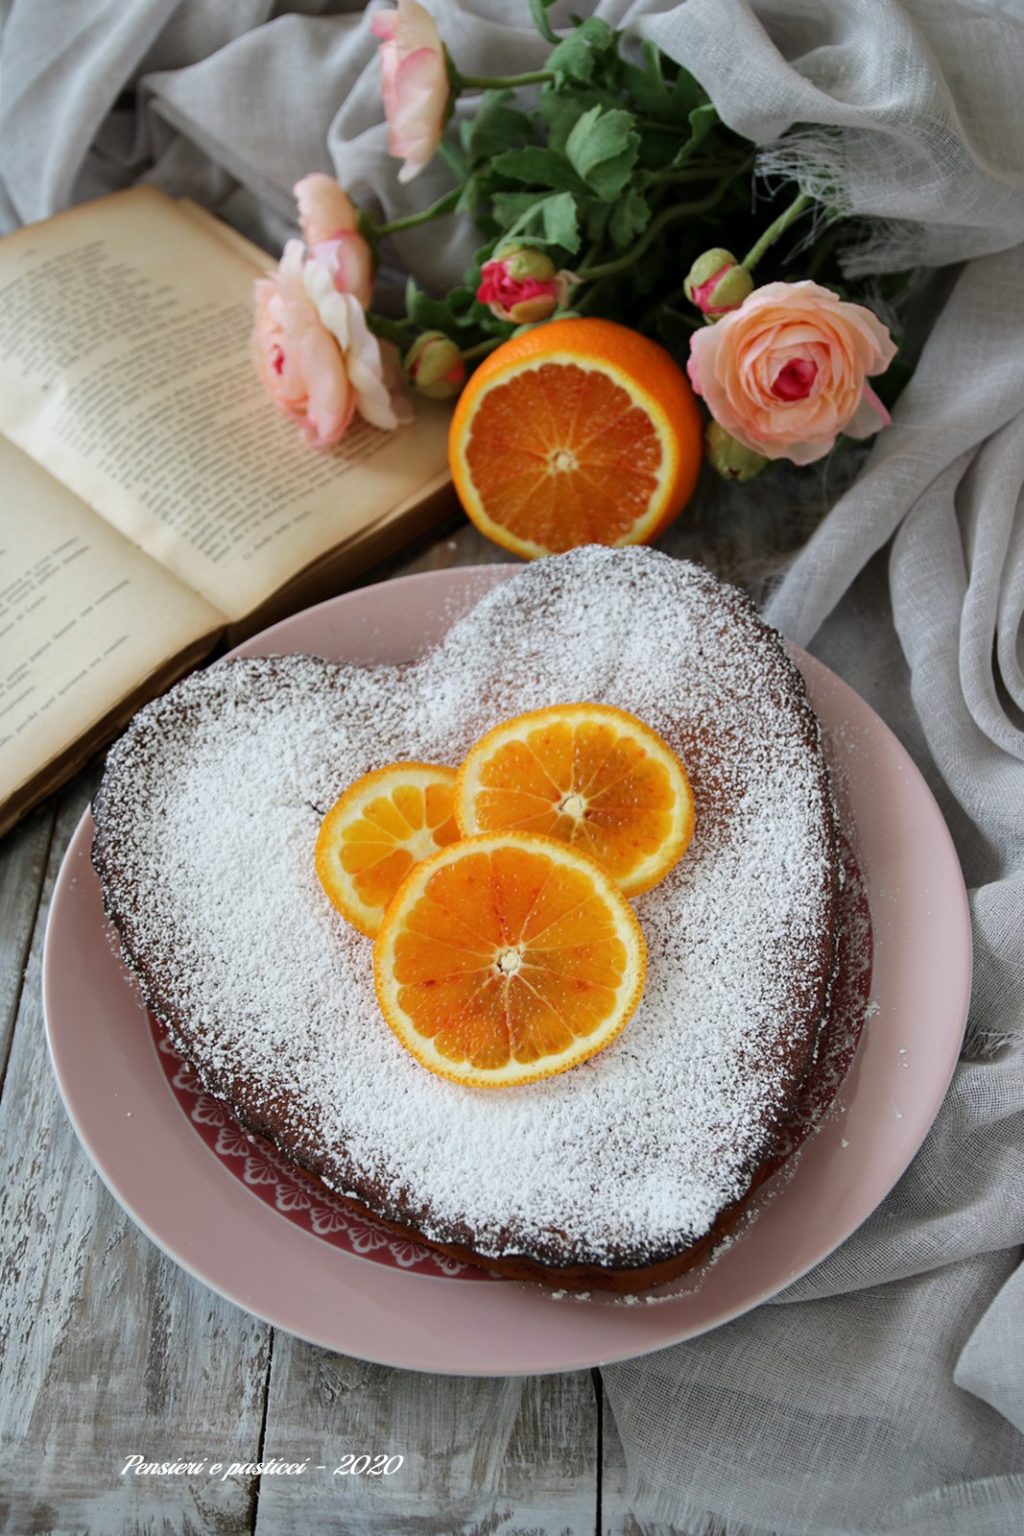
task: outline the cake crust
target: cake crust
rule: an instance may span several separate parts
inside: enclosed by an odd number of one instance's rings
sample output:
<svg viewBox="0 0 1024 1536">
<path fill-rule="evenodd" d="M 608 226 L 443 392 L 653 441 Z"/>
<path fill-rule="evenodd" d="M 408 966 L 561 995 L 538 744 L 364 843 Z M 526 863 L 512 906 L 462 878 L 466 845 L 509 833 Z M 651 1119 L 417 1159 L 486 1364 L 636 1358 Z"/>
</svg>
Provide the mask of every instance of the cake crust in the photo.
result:
<svg viewBox="0 0 1024 1536">
<path fill-rule="evenodd" d="M 836 962 L 837 868 L 835 817 L 818 731 L 799 673 L 746 597 L 700 568 L 644 550 L 587 549 L 534 564 L 488 595 L 437 650 L 407 668 L 357 669 L 299 656 L 226 661 L 188 680 L 140 713 L 111 753 L 96 800 L 93 859 L 125 960 L 180 1053 L 245 1126 L 366 1216 L 467 1262 L 562 1289 L 637 1292 L 673 1279 L 702 1259 L 734 1225 L 771 1167 L 778 1131 L 812 1060 Z M 311 854 L 320 817 L 350 780 L 391 759 L 413 756 L 454 765 L 485 728 L 522 710 L 579 698 L 619 704 L 658 730 L 686 762 L 697 802 L 697 835 L 681 866 L 636 904 L 654 962 L 637 1016 L 614 1045 L 574 1071 L 519 1090 L 468 1090 L 432 1077 L 402 1051 L 375 1009 L 370 945 L 335 914 L 314 879 Z"/>
</svg>

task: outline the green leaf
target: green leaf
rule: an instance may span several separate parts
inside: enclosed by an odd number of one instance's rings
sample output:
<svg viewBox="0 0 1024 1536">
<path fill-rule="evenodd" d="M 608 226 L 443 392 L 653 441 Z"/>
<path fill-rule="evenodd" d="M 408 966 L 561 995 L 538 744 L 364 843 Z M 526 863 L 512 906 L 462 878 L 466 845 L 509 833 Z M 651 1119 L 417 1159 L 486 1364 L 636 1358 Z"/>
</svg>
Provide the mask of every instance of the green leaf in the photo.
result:
<svg viewBox="0 0 1024 1536">
<path fill-rule="evenodd" d="M 395 320 L 368 312 L 366 316 L 368 327 L 375 335 L 396 345 L 404 352 L 413 339 L 412 328 L 407 321 Z"/>
<path fill-rule="evenodd" d="M 451 336 L 456 323 L 448 301 L 435 299 L 418 288 L 414 280 L 410 278 L 407 283 L 405 297 L 407 317 L 422 329 L 438 329 Z"/>
<path fill-rule="evenodd" d="M 512 192 L 502 191 L 493 193 L 492 202 L 492 214 L 499 225 L 506 230 L 516 223 L 521 217 L 535 207 L 540 199 L 540 195 L 536 191 L 528 192 Z"/>
<path fill-rule="evenodd" d="M 551 26 L 546 13 L 549 7 L 553 4 L 555 0 L 529 0 L 531 15 L 537 29 L 545 40 L 554 45 L 559 41 Z"/>
<path fill-rule="evenodd" d="M 507 104 L 515 98 L 510 90 L 488 90 L 482 94 L 475 116 L 460 125 L 460 134 L 464 151 L 472 163 L 488 160 L 518 143 L 529 141 L 531 134 L 531 124 L 527 115 L 512 108 Z"/>
<path fill-rule="evenodd" d="M 631 246 L 637 236 L 643 232 L 651 218 L 651 209 L 642 194 L 634 188 L 630 188 L 623 197 L 615 203 L 609 220 L 608 231 L 613 244 L 620 250 L 626 250 Z"/>
<path fill-rule="evenodd" d="M 580 92 L 559 92 L 546 85 L 540 92 L 537 102 L 537 108 L 547 127 L 548 147 L 561 154 L 572 130 L 578 120 L 585 105 Z"/>
<path fill-rule="evenodd" d="M 555 72 L 562 81 L 587 82 L 592 80 L 600 64 L 616 51 L 616 34 L 603 20 L 591 17 L 578 26 L 554 48 L 544 67 Z"/>
<path fill-rule="evenodd" d="M 708 102 L 693 109 L 688 115 L 692 141 L 696 144 L 701 143 L 717 124 L 719 120 L 717 111 L 713 104 Z"/>
<path fill-rule="evenodd" d="M 460 323 L 464 323 L 466 313 L 475 301 L 476 287 L 479 281 L 479 272 L 473 274 L 477 282 L 472 286 L 459 286 L 452 289 L 448 295 L 448 303 L 452 313 L 458 317 Z"/>
<path fill-rule="evenodd" d="M 506 240 L 514 238 L 533 246 L 557 246 L 571 254 L 578 251 L 580 243 L 579 223 L 575 202 L 571 194 L 564 192 L 537 199 L 506 231 Z"/>
<path fill-rule="evenodd" d="M 688 118 L 693 111 L 709 102 L 708 94 L 689 71 L 680 65 L 673 84 L 672 95 L 672 108 L 674 115 L 681 119 Z"/>
<path fill-rule="evenodd" d="M 628 182 L 637 160 L 640 142 L 633 115 L 625 110 L 594 107 L 579 118 L 566 143 L 566 155 L 583 180 L 605 201 L 613 201 L 619 196 Z"/>
<path fill-rule="evenodd" d="M 686 164 L 718 124 L 719 120 L 717 112 L 712 104 L 707 103 L 690 111 L 688 118 L 690 133 L 673 158 L 670 163 L 671 168 L 681 167 Z"/>
<path fill-rule="evenodd" d="M 681 125 L 687 122 L 694 110 L 708 103 L 708 95 L 686 68 L 674 66 L 670 60 L 665 59 L 655 45 L 645 41 L 644 48 L 645 60 L 643 68 L 631 63 L 623 63 L 622 68 L 623 83 L 644 113 L 665 123 Z M 666 78 L 665 69 L 676 71 L 672 78 Z"/>
<path fill-rule="evenodd" d="M 647 72 L 632 64 L 626 63 L 623 67 L 623 82 L 634 102 L 641 111 L 654 117 L 667 117 L 671 99 L 666 91 L 662 82 L 655 83 Z"/>
<path fill-rule="evenodd" d="M 640 68 L 630 63 L 623 63 L 623 82 L 642 111 L 656 117 L 672 116 L 672 98 L 663 75 L 661 53 L 655 45 L 647 39 L 643 44 L 644 67 Z"/>
<path fill-rule="evenodd" d="M 555 190 L 586 194 L 586 185 L 576 173 L 563 155 L 550 148 L 528 146 L 521 149 L 508 150 L 496 156 L 492 162 L 493 170 L 507 179 L 535 184 Z"/>
</svg>

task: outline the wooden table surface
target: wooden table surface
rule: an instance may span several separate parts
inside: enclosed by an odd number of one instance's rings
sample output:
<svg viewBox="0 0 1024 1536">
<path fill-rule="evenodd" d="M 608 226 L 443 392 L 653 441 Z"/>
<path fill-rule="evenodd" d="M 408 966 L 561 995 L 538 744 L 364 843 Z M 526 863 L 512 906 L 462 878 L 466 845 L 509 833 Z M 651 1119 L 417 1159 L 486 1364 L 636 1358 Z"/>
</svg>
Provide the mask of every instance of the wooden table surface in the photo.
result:
<svg viewBox="0 0 1024 1536">
<path fill-rule="evenodd" d="M 154 1246 L 111 1198 L 81 1147 L 61 1103 L 45 1046 L 40 990 L 43 943 L 51 892 L 68 842 L 98 780 L 97 761 L 0 843 L 0 1240 L 0 1509 L 10 1536 L 119 1536 L 362 1533 L 388 1536 L 673 1536 L 672 1527 L 643 1524 L 627 1500 L 625 1458 L 597 1370 L 524 1379 L 467 1379 L 409 1373 L 330 1353 L 273 1328 L 212 1293 Z M 669 535 L 666 545 L 756 589 L 784 547 L 803 537 L 782 496 L 768 499 L 756 529 L 745 512 L 731 521 L 693 515 Z M 402 1469 L 388 1477 L 272 1476 L 122 1476 L 126 1458 L 264 1463 L 276 1458 L 332 1467 L 345 1452 L 402 1454 Z M 410 556 L 371 573 L 366 580 L 505 557 L 461 523 L 449 526 Z"/>
</svg>

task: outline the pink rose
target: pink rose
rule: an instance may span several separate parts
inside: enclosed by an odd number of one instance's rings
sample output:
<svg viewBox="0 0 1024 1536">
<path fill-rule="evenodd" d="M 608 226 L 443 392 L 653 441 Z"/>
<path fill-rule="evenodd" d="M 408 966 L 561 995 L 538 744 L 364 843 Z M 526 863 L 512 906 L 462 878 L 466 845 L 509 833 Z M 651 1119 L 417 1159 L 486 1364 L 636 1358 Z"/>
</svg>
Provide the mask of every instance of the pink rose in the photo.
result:
<svg viewBox="0 0 1024 1536">
<path fill-rule="evenodd" d="M 808 280 L 794 283 L 775 282 L 756 289 L 740 306 L 691 337 L 688 372 L 695 391 L 704 398 L 714 419 L 740 443 L 769 459 L 787 458 L 800 465 L 824 457 L 840 433 L 864 438 L 888 423 L 890 417 L 866 379 L 885 371 L 897 351 L 886 328 L 868 308 L 839 299 L 835 293 Z"/>
<path fill-rule="evenodd" d="M 313 257 L 328 267 L 332 274 L 336 290 L 353 294 L 364 309 L 369 308 L 372 298 L 374 267 L 371 247 L 358 231 L 358 211 L 339 184 L 333 178 L 321 173 L 314 173 L 301 179 L 294 187 L 303 238 Z"/>
<path fill-rule="evenodd" d="M 277 272 L 255 282 L 256 313 L 252 341 L 254 360 L 265 387 L 279 409 L 296 420 L 313 446 L 327 447 L 341 439 L 357 410 L 372 425 L 391 429 L 399 423 L 384 378 L 384 362 L 377 339 L 368 330 L 362 307 L 352 294 L 337 291 L 329 266 L 315 259 L 303 260 L 303 245 L 297 239 L 287 243 Z"/>
<path fill-rule="evenodd" d="M 389 132 L 388 153 L 405 161 L 397 177 L 403 184 L 418 175 L 433 156 L 439 144 L 449 112 L 450 89 L 444 48 L 432 16 L 414 0 L 398 0 L 397 10 L 377 11 L 371 19 L 371 33 L 381 41 L 382 91 Z"/>
</svg>

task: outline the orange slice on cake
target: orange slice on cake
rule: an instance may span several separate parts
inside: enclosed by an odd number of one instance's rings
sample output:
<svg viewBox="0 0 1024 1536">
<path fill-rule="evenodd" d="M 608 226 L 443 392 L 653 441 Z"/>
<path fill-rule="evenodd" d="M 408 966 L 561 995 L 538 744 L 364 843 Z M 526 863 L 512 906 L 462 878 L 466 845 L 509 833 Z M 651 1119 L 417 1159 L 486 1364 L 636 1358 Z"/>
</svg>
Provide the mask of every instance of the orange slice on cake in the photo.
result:
<svg viewBox="0 0 1024 1536">
<path fill-rule="evenodd" d="M 453 814 L 454 771 L 446 767 L 403 761 L 360 777 L 337 801 L 322 822 L 315 849 L 315 865 L 318 877 L 333 905 L 358 930 L 371 938 L 377 933 L 385 907 L 414 866 L 460 836 Z"/>
<path fill-rule="evenodd" d="M 635 896 L 657 884 L 680 859 L 694 834 L 694 800 L 685 767 L 664 740 L 635 716 L 610 705 L 575 703 L 530 711 L 492 729 L 472 748 L 457 775 L 454 810 L 463 835 L 522 831 L 554 837 L 589 855 L 605 867 L 627 895 Z"/>
<path fill-rule="evenodd" d="M 503 343 L 476 369 L 458 400 L 450 431 L 449 456 L 454 485 L 468 516 L 487 537 L 523 557 L 534 558 L 590 543 L 620 546 L 652 541 L 680 513 L 694 491 L 702 456 L 702 422 L 688 380 L 669 354 L 656 343 L 623 325 L 597 318 L 569 318 L 540 325 Z"/>
<path fill-rule="evenodd" d="M 490 1089 L 528 1083 L 576 1066 L 609 1044 L 623 1029 L 639 1002 L 645 976 L 646 946 L 634 912 L 605 870 L 573 847 L 549 838 L 514 832 L 466 839 L 444 849 L 412 870 L 387 909 L 374 946 L 375 987 L 384 1017 L 401 1044 L 430 1071 L 465 1085 Z"/>
</svg>

